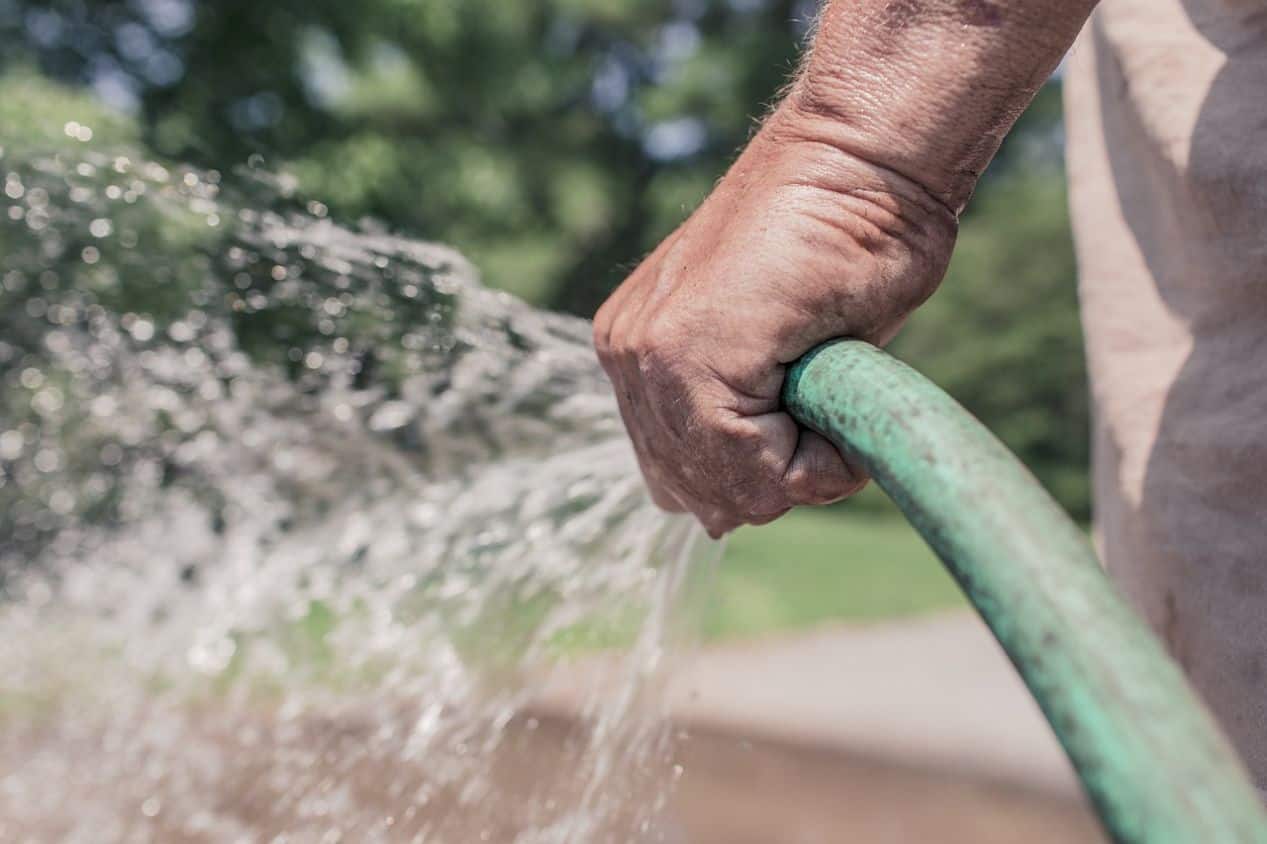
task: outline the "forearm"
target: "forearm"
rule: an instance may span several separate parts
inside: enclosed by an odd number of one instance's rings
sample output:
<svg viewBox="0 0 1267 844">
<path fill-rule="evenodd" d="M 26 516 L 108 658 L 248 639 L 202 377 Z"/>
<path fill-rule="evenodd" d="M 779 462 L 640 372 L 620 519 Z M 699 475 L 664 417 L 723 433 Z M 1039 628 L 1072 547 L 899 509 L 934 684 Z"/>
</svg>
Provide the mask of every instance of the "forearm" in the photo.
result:
<svg viewBox="0 0 1267 844">
<path fill-rule="evenodd" d="M 782 108 L 784 124 L 807 140 L 825 143 L 913 180 L 957 213 L 970 196 L 976 182 L 1009 129 L 1057 65 L 1095 5 L 1095 0 L 831 0 L 824 9 L 813 47 Z"/>
</svg>

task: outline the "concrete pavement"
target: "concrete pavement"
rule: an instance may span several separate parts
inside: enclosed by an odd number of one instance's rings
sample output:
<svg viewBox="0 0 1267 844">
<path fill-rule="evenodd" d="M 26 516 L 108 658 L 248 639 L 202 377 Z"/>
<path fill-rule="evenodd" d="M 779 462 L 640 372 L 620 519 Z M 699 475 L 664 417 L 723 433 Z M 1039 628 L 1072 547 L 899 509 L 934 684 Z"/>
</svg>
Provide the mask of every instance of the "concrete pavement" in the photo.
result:
<svg viewBox="0 0 1267 844">
<path fill-rule="evenodd" d="M 869 756 L 902 764 L 1070 796 L 1077 794 L 1075 775 L 1039 710 L 984 624 L 972 613 L 963 611 L 863 626 L 836 626 L 752 642 L 705 647 L 670 674 L 664 693 L 670 718 L 679 724 Z M 592 662 L 562 673 L 542 693 L 536 705 L 547 710 L 573 712 L 592 690 L 618 686 L 602 678 L 611 669 Z"/>
</svg>

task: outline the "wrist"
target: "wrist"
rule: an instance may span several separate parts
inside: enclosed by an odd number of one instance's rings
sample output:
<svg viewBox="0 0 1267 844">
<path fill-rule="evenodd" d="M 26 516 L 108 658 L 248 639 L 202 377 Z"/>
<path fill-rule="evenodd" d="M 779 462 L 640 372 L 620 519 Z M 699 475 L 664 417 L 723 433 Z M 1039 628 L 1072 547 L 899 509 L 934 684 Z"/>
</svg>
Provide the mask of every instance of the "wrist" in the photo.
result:
<svg viewBox="0 0 1267 844">
<path fill-rule="evenodd" d="M 779 249 L 797 269 L 797 288 L 803 296 L 812 288 L 819 294 L 809 316 L 802 314 L 797 327 L 813 337 L 811 344 L 837 336 L 857 336 L 879 343 L 887 342 L 904 318 L 933 292 L 943 276 L 956 237 L 958 220 L 948 206 L 919 184 L 895 170 L 815 137 L 800 113 L 785 106 L 772 113 L 710 199 L 714 213 L 727 220 L 756 216 L 759 227 L 779 230 Z M 803 344 L 793 350 L 796 357 L 809 347 Z"/>
<path fill-rule="evenodd" d="M 889 169 L 917 183 L 955 213 L 961 210 L 1006 133 L 1056 66 L 1093 7 L 1095 0 L 971 0 L 911 0 L 898 4 L 882 0 L 838 0 L 826 6 L 813 47 L 780 109 L 796 115 L 792 122 L 803 135 Z"/>
<path fill-rule="evenodd" d="M 827 192 L 853 195 L 881 205 L 923 227 L 942 223 L 957 226 L 957 214 L 945 196 L 907 167 L 900 166 L 901 162 L 916 153 L 895 154 L 899 144 L 880 145 L 865 142 L 861 135 L 855 137 L 837 121 L 823 115 L 806 112 L 793 90 L 767 119 L 750 146 L 763 160 L 762 165 L 774 180 L 784 183 L 800 184 Z"/>
</svg>

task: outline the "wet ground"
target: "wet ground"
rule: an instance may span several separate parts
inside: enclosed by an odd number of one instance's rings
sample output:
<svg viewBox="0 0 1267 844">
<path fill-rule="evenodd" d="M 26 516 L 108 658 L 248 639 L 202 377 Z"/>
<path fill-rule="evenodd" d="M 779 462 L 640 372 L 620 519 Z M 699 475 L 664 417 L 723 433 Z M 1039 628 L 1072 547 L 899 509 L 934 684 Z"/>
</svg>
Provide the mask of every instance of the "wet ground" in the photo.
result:
<svg viewBox="0 0 1267 844">
<path fill-rule="evenodd" d="M 1027 843 L 1094 842 L 1103 839 L 1084 805 L 1069 799 L 1003 783 L 989 783 L 948 772 L 929 771 L 845 753 L 776 743 L 743 741 L 732 736 L 697 734 L 680 744 L 677 755 L 685 773 L 670 805 L 684 832 L 684 841 L 699 844 L 809 844 L 928 842 Z"/>
<path fill-rule="evenodd" d="M 660 841 L 675 844 L 818 844 L 908 842 L 1030 842 L 1037 844 L 1102 840 L 1085 808 L 1066 797 L 838 752 L 701 731 L 675 737 L 671 756 L 646 765 L 617 752 L 612 758 L 631 767 L 601 794 L 586 794 L 574 775 L 588 747 L 585 731 L 562 719 L 523 719 L 508 726 L 483 779 L 447 788 L 437 782 L 455 781 L 452 755 L 406 766 L 364 751 L 381 722 L 313 719 L 279 724 L 256 723 L 248 749 L 219 731 L 214 718 L 189 746 L 211 764 L 154 772 L 158 759 L 137 748 L 114 748 L 126 761 L 110 779 L 90 775 L 105 748 L 91 735 L 68 736 L 50 730 L 0 740 L 0 843 L 55 844 L 71 840 L 75 820 L 92 813 L 93 844 L 116 841 L 185 844 L 220 842 L 443 842 L 447 844 L 565 841 L 586 844 Z M 602 829 L 557 827 L 553 839 L 523 835 L 558 821 L 560 807 L 583 801 L 613 807 Z M 79 759 L 79 764 L 48 771 L 44 796 L 20 793 L 13 786 L 25 765 L 38 765 L 56 741 L 59 758 Z M 677 781 L 657 822 L 647 825 L 665 777 Z M 232 743 L 234 751 L 207 755 L 205 749 Z"/>
</svg>

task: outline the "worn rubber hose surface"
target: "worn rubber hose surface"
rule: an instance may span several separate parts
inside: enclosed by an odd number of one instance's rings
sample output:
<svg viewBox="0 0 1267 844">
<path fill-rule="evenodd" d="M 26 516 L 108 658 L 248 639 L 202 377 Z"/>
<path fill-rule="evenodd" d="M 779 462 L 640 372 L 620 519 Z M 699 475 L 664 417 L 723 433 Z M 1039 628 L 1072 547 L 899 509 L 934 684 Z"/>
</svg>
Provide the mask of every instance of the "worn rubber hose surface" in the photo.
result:
<svg viewBox="0 0 1267 844">
<path fill-rule="evenodd" d="M 975 418 L 923 376 L 868 343 L 844 340 L 818 347 L 791 368 L 784 389 L 784 405 L 802 424 L 825 435 L 869 471 L 943 561 L 1000 642 L 1038 702 L 1073 763 L 1108 833 L 1117 841 L 1156 844 L 1211 842 L 1267 842 L 1267 817 L 1240 761 L 1177 667 L 1139 617 L 1118 597 L 1084 535 L 1018 460 Z"/>
</svg>

